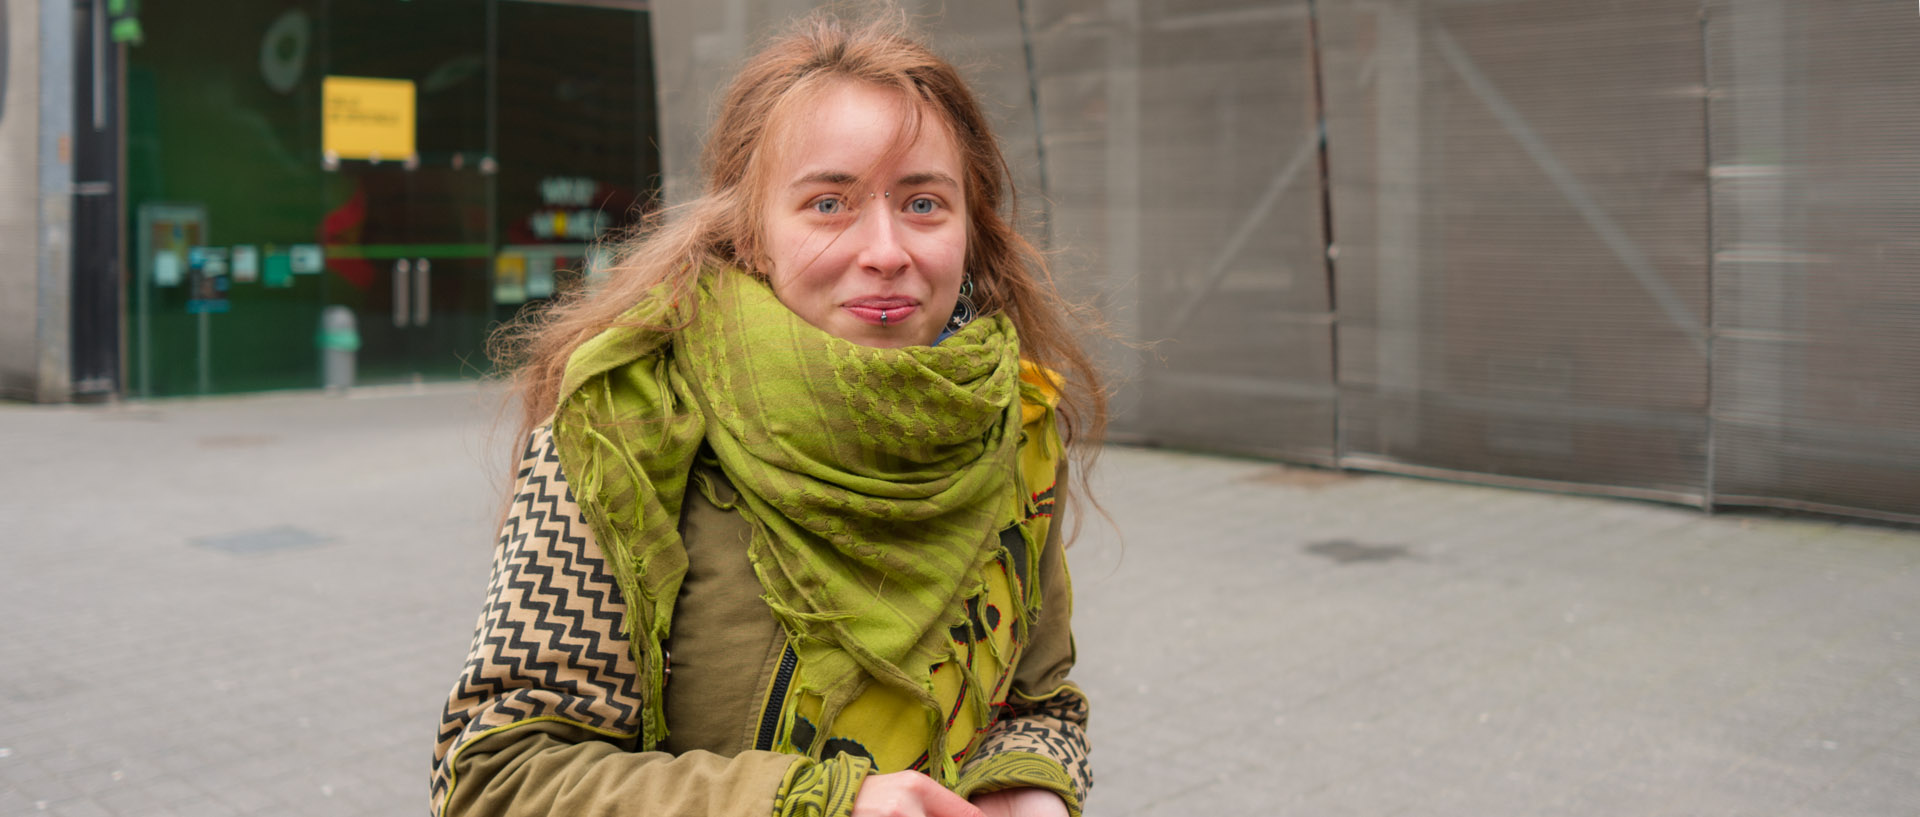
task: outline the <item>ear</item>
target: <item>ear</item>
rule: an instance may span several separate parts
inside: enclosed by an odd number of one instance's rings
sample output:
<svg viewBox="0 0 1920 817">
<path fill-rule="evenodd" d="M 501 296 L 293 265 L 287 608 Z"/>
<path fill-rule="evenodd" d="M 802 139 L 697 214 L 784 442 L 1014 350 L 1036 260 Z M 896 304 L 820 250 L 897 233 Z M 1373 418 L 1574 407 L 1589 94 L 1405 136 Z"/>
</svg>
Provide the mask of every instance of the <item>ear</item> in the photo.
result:
<svg viewBox="0 0 1920 817">
<path fill-rule="evenodd" d="M 769 279 L 771 261 L 759 249 L 758 243 L 753 236 L 748 236 L 741 239 L 736 245 L 736 262 L 750 274 L 763 279 Z"/>
<path fill-rule="evenodd" d="M 769 261 L 760 250 L 760 243 L 754 220 L 736 216 L 730 225 L 733 236 L 731 241 L 734 262 L 753 274 L 765 278 Z"/>
</svg>

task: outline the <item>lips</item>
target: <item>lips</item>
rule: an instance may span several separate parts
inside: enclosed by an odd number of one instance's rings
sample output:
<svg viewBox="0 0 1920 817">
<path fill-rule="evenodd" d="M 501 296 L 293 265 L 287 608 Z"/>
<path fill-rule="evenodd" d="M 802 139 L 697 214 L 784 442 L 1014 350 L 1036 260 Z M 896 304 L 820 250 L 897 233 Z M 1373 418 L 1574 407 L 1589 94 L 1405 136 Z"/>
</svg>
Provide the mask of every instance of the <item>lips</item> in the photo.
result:
<svg viewBox="0 0 1920 817">
<path fill-rule="evenodd" d="M 842 304 L 842 308 L 861 320 L 876 325 L 896 325 L 919 310 L 919 302 L 913 298 L 893 296 L 872 296 L 853 299 Z M 886 319 L 883 324 L 883 313 Z"/>
</svg>

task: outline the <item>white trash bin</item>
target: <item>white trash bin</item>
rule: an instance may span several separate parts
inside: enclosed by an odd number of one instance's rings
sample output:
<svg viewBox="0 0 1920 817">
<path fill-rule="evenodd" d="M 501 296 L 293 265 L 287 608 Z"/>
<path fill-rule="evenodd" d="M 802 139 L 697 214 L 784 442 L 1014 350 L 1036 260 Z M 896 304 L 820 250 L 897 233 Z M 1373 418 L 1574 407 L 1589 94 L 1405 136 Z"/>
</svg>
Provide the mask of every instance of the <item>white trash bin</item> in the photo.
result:
<svg viewBox="0 0 1920 817">
<path fill-rule="evenodd" d="M 324 388 L 331 392 L 344 392 L 354 384 L 357 353 L 361 343 L 357 330 L 357 319 L 352 310 L 343 304 L 325 307 L 322 313 L 320 328 L 316 342 L 320 352 Z"/>
</svg>

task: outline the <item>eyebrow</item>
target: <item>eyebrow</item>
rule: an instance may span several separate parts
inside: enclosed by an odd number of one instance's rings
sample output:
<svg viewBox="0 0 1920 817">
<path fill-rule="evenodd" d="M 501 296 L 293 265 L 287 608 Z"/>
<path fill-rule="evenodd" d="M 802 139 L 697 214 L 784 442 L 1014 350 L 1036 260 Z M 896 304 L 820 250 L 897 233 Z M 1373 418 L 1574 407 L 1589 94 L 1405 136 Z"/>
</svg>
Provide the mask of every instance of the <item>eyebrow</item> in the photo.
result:
<svg viewBox="0 0 1920 817">
<path fill-rule="evenodd" d="M 857 183 L 859 179 L 856 175 L 843 171 L 833 171 L 829 170 L 810 173 L 801 177 L 793 182 L 790 187 L 797 188 L 821 183 L 846 186 Z M 957 189 L 961 185 L 948 174 L 937 172 L 920 172 L 901 177 L 897 182 L 900 186 L 917 187 L 933 184 L 943 184 Z"/>
<path fill-rule="evenodd" d="M 898 183 L 902 186 L 911 187 L 918 187 L 933 184 L 942 184 L 956 188 L 960 186 L 956 180 L 946 174 L 937 172 L 923 172 L 909 175 L 901 178 Z"/>
<path fill-rule="evenodd" d="M 817 171 L 801 177 L 793 182 L 790 186 L 796 188 L 822 183 L 838 185 L 851 185 L 859 180 L 855 175 L 842 171 Z"/>
</svg>

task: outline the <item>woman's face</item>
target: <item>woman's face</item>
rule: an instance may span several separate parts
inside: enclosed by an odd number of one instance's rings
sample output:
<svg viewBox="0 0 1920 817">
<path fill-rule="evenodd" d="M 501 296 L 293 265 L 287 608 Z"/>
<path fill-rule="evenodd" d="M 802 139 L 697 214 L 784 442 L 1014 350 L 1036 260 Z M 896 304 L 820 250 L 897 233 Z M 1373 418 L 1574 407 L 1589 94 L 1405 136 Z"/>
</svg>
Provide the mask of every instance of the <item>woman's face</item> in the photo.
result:
<svg viewBox="0 0 1920 817">
<path fill-rule="evenodd" d="M 963 170 L 957 145 L 935 116 L 923 114 L 915 140 L 902 149 L 898 142 L 906 125 L 907 102 L 898 92 L 848 80 L 828 89 L 819 103 L 802 112 L 775 154 L 763 220 L 771 286 L 780 301 L 807 322 L 836 337 L 874 348 L 932 344 L 952 315 L 963 276 L 967 238 L 967 212 L 961 184 Z M 854 190 L 863 181 L 868 192 Z"/>
</svg>

